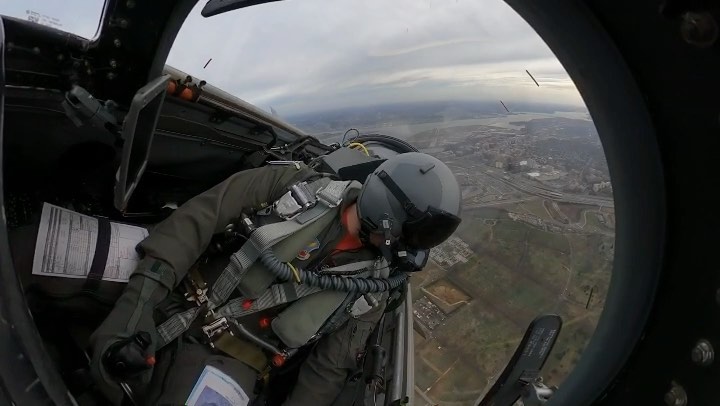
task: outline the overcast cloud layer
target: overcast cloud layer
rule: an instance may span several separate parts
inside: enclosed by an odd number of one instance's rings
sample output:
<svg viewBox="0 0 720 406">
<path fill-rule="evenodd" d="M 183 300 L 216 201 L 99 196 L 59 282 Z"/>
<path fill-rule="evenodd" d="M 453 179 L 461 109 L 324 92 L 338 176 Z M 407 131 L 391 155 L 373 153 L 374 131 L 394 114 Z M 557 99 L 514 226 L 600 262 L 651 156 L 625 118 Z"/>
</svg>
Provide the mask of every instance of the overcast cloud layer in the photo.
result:
<svg viewBox="0 0 720 406">
<path fill-rule="evenodd" d="M 265 109 L 272 106 L 283 115 L 341 107 L 411 101 L 442 100 L 476 100 L 543 101 L 581 105 L 581 100 L 571 80 L 547 46 L 525 21 L 501 0 L 287 0 L 244 9 L 205 19 L 200 14 L 201 4 L 189 16 L 170 55 L 169 64 L 202 78 Z M 538 88 L 526 74 L 525 69 L 529 70 L 542 85 Z M 212 62 L 203 70 L 203 65 L 211 58 Z"/>
<path fill-rule="evenodd" d="M 469 100 L 495 100 L 541 102 L 582 105 L 582 101 L 567 74 L 539 36 L 502 0 L 288 0 L 248 8 L 205 19 L 199 13 L 206 1 L 201 0 L 186 21 L 171 52 L 168 63 L 267 110 L 272 106 L 283 116 L 336 108 L 413 101 Z M 98 0 L 70 0 L 54 6 L 46 0 L 10 0 L 9 8 L 19 15 L 31 7 L 60 18 L 64 28 L 91 37 L 99 15 Z M 538 88 L 527 75 L 525 69 L 529 70 L 542 85 Z M 205 64 L 211 57 L 213 61 L 203 70 Z M 0 11 L 6 13 L 7 3 Z M 74 8 L 80 4 L 91 7 Z"/>
</svg>

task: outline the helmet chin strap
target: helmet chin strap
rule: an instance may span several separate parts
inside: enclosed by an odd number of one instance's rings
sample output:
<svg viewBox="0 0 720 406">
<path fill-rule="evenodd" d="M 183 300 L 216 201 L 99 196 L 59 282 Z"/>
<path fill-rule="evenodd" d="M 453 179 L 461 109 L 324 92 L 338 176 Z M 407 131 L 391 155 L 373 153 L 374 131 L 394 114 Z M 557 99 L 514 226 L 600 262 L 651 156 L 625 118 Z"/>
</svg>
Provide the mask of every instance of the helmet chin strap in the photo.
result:
<svg viewBox="0 0 720 406">
<path fill-rule="evenodd" d="M 386 260 L 390 263 L 392 262 L 394 258 L 393 253 L 391 248 L 393 243 L 395 239 L 391 232 L 392 228 L 392 220 L 388 214 L 385 214 L 381 221 L 380 221 L 384 239 L 380 247 L 379 247 L 382 254 Z"/>
<path fill-rule="evenodd" d="M 378 248 L 383 256 L 389 263 L 393 261 L 394 257 L 392 248 L 394 243 L 397 239 L 392 234 L 391 229 L 392 231 L 393 219 L 386 213 L 380 220 L 380 229 L 382 232 L 383 239 L 382 243 Z M 377 228 L 374 228 L 371 222 L 361 220 L 361 225 L 359 235 L 361 242 L 365 245 L 370 246 L 374 245 L 371 241 L 370 237 Z"/>
</svg>

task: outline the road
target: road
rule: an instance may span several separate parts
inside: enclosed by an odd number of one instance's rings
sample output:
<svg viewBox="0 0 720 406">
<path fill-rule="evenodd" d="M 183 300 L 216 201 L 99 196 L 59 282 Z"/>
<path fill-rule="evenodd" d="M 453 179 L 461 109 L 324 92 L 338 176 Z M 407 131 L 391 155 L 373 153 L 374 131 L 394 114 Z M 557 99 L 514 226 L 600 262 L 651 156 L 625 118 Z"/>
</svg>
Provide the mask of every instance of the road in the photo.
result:
<svg viewBox="0 0 720 406">
<path fill-rule="evenodd" d="M 572 281 L 572 273 L 571 269 L 566 266 L 562 265 L 562 266 L 568 273 L 568 277 L 564 288 L 562 292 L 558 297 L 558 299 L 555 305 L 555 312 L 558 312 L 559 307 L 562 301 L 566 299 L 567 299 L 567 292 L 569 288 Z"/>
<path fill-rule="evenodd" d="M 520 175 L 505 173 L 501 174 L 497 173 L 499 169 L 480 164 L 473 164 L 468 167 L 457 162 L 448 162 L 448 166 L 466 169 L 464 170 L 473 169 L 480 172 L 484 175 L 504 183 L 513 188 L 532 195 L 539 196 L 552 200 L 569 203 L 592 205 L 596 205 L 610 208 L 614 208 L 614 200 L 611 198 L 599 196 L 580 195 L 560 192 L 551 188 L 542 186 L 530 180 L 525 179 Z"/>
<path fill-rule="evenodd" d="M 462 208 L 465 210 L 478 209 L 480 208 L 501 205 L 520 203 L 536 199 L 536 196 L 526 196 L 528 197 L 513 199 L 509 199 L 492 201 L 473 204 L 463 204 Z"/>
<path fill-rule="evenodd" d="M 529 194 L 541 196 L 548 199 L 562 202 L 602 206 L 614 208 L 614 203 L 613 199 L 599 196 L 579 195 L 559 192 L 533 184 L 531 181 L 526 181 L 518 176 L 509 174 L 501 176 L 489 174 L 487 175 L 505 183 L 512 187 Z"/>
</svg>

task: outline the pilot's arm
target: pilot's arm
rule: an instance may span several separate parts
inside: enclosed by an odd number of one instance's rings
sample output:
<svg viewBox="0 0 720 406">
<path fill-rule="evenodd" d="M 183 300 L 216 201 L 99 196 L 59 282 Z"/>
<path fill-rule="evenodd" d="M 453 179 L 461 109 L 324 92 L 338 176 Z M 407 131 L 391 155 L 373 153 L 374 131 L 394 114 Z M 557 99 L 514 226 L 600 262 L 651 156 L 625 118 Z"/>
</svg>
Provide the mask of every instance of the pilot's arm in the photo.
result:
<svg viewBox="0 0 720 406">
<path fill-rule="evenodd" d="M 145 255 L 131 276 L 125 289 L 108 316 L 90 338 L 92 357 L 91 371 L 100 389 L 113 403 L 118 404 L 123 397 L 117 382 L 119 378 L 111 376 L 102 365 L 101 357 L 113 343 L 127 338 L 140 331 L 148 332 L 153 342 L 146 352 L 154 354 L 157 337 L 152 313 L 156 305 L 165 298 L 179 284 L 195 261 L 199 258 L 209 244 L 213 235 L 223 230 L 227 224 L 244 210 L 260 207 L 262 203 L 271 203 L 285 192 L 287 186 L 309 175 L 310 170 L 303 166 L 299 170 L 294 166 L 270 166 L 237 173 L 214 187 L 188 201 L 152 230 L 147 238 L 139 245 Z M 136 381 L 142 381 L 150 377 L 145 373 L 143 380 L 137 377 Z"/>
<path fill-rule="evenodd" d="M 216 186 L 193 198 L 180 207 L 168 218 L 154 227 L 150 234 L 140 245 L 145 256 L 166 263 L 173 270 L 176 284 L 182 279 L 187 271 L 206 249 L 213 235 L 223 231 L 226 226 L 244 210 L 257 209 L 263 204 L 270 204 L 284 194 L 288 185 L 308 174 L 308 170 L 305 166 L 298 170 L 295 166 L 273 166 L 258 168 L 237 173 Z"/>
</svg>

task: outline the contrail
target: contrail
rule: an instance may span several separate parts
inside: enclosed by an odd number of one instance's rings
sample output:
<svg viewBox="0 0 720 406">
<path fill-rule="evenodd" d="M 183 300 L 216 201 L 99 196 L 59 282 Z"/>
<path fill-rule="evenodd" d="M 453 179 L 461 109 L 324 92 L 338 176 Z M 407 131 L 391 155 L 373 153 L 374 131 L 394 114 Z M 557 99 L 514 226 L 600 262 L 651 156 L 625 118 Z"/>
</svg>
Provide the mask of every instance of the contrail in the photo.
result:
<svg viewBox="0 0 720 406">
<path fill-rule="evenodd" d="M 533 76 L 527 69 L 526 72 L 538 87 L 540 86 L 536 79 Z"/>
<path fill-rule="evenodd" d="M 500 102 L 507 112 L 510 113 L 510 111 L 507 107 L 503 102 L 501 99 Z"/>
</svg>

